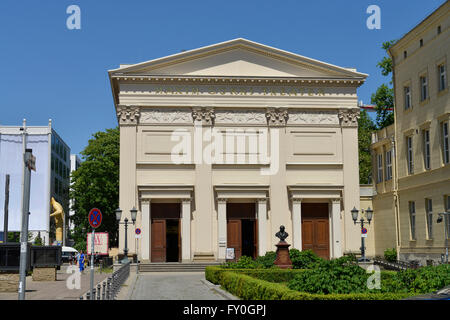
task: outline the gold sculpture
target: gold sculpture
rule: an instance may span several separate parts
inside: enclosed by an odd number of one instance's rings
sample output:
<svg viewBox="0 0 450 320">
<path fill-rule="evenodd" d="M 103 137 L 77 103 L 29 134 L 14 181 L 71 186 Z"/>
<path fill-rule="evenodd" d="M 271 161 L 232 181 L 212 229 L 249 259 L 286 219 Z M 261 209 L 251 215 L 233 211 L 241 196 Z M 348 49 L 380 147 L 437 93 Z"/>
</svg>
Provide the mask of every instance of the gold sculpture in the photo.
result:
<svg viewBox="0 0 450 320">
<path fill-rule="evenodd" d="M 55 221 L 56 229 L 56 240 L 58 245 L 62 245 L 63 235 L 64 214 L 64 212 L 63 208 L 60 203 L 58 203 L 52 196 L 51 200 L 51 204 L 53 208 L 54 211 L 51 213 L 50 217 L 54 217 Z"/>
</svg>

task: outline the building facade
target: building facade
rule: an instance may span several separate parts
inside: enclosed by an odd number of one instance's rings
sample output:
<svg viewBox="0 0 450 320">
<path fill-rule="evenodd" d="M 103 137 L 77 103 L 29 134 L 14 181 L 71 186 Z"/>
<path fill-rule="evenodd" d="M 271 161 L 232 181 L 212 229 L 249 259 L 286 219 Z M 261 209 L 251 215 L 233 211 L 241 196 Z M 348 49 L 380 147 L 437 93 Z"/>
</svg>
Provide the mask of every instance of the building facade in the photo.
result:
<svg viewBox="0 0 450 320">
<path fill-rule="evenodd" d="M 292 248 L 313 250 L 324 258 L 338 257 L 348 252 L 360 252 L 360 228 L 352 220 L 350 210 L 360 206 L 359 187 L 357 120 L 359 116 L 357 101 L 357 88 L 363 84 L 367 75 L 350 68 L 343 68 L 243 39 L 237 39 L 133 65 L 123 65 L 109 72 L 115 107 L 120 128 L 120 188 L 119 205 L 130 222 L 130 211 L 134 206 L 138 211 L 135 225 L 128 229 L 128 254 L 137 253 L 141 261 L 220 261 L 245 255 L 254 257 L 276 250 L 276 233 L 283 224 L 286 228 Z M 120 224 L 119 249 L 123 251 L 125 240 L 124 226 Z M 141 237 L 135 240 L 134 227 L 142 229 Z"/>
<path fill-rule="evenodd" d="M 450 2 L 447 1 L 394 44 L 389 52 L 393 62 L 393 73 L 395 97 L 395 124 L 382 132 L 376 133 L 373 147 L 374 153 L 374 176 L 378 195 L 374 202 L 376 215 L 381 212 L 385 215 L 383 228 L 376 230 L 377 241 L 385 242 L 379 249 L 395 244 L 401 260 L 418 260 L 423 265 L 432 261 L 441 261 L 441 256 L 445 251 L 445 228 L 450 229 L 449 220 L 437 224 L 438 214 L 450 210 L 450 166 L 449 143 L 450 109 L 450 97 L 448 93 L 448 59 L 450 51 L 449 29 L 450 25 Z"/>
<path fill-rule="evenodd" d="M 81 165 L 81 161 L 77 154 L 71 154 L 70 156 L 70 176 L 72 172 L 77 170 L 80 166 Z M 70 204 L 69 211 L 69 230 L 72 231 L 74 230 L 74 224 L 72 218 L 75 214 L 75 212 L 72 208 L 73 203 L 73 199 L 69 199 L 69 206 Z M 72 180 L 71 176 L 70 177 L 70 184 L 72 184 Z"/>
<path fill-rule="evenodd" d="M 67 220 L 69 209 L 69 191 L 70 149 L 67 145 L 52 127 L 52 123 L 50 119 L 48 126 L 26 126 L 25 120 L 22 126 L 0 126 L 0 183 L 2 192 L 0 192 L 0 203 L 4 203 L 4 191 L 6 173 L 10 175 L 10 190 L 8 224 L 8 231 L 13 232 L 21 232 L 22 201 L 23 153 L 26 148 L 31 148 L 36 159 L 36 171 L 31 174 L 29 230 L 35 238 L 39 233 L 45 244 L 53 244 L 54 236 L 54 227 L 52 227 L 50 200 L 52 196 L 63 206 Z M 1 230 L 3 230 L 4 205 L 0 209 Z M 66 227 L 63 232 L 66 236 Z M 65 243 L 65 236 L 62 243 Z"/>
</svg>

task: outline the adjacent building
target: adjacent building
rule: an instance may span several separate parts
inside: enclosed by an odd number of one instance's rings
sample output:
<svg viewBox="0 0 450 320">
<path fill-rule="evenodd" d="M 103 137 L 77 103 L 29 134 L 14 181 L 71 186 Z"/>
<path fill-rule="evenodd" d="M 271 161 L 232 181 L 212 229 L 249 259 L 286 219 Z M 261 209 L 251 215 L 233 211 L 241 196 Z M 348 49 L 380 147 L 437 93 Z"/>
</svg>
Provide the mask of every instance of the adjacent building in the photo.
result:
<svg viewBox="0 0 450 320">
<path fill-rule="evenodd" d="M 8 227 L 9 232 L 21 232 L 22 205 L 23 153 L 26 148 L 31 148 L 36 159 L 36 171 L 32 171 L 31 177 L 29 229 L 34 238 L 39 233 L 45 244 L 54 244 L 54 229 L 53 222 L 50 218 L 51 209 L 50 202 L 51 196 L 62 205 L 67 216 L 69 209 L 69 185 L 70 163 L 70 150 L 68 146 L 52 127 L 52 123 L 50 119 L 47 126 L 27 126 L 25 120 L 22 126 L 0 126 L 0 204 L 0 231 L 4 230 L 4 205 L 5 194 L 4 190 L 6 173 L 10 175 L 10 181 Z"/>
<path fill-rule="evenodd" d="M 293 248 L 313 250 L 321 256 L 328 259 L 359 251 L 361 242 L 360 226 L 354 224 L 350 210 L 354 207 L 360 210 L 360 192 L 358 168 L 358 144 L 357 121 L 359 114 L 357 88 L 363 84 L 367 75 L 352 68 L 344 68 L 243 39 L 237 39 L 136 64 L 124 65 L 108 72 L 120 131 L 120 190 L 119 203 L 125 217 L 131 222 L 130 210 L 135 207 L 138 211 L 135 225 L 127 230 L 129 254 L 137 253 L 142 261 L 166 262 L 173 261 L 221 261 L 243 255 L 255 257 L 276 250 L 276 232 L 284 224 Z M 119 250 L 124 251 L 125 229 L 122 223 L 119 232 Z M 142 229 L 140 239 L 135 240 L 134 227 Z"/>
<path fill-rule="evenodd" d="M 441 260 L 441 256 L 445 251 L 445 228 L 450 229 L 449 220 L 437 224 L 438 214 L 450 210 L 450 155 L 449 144 L 450 110 L 450 98 L 448 86 L 448 58 L 450 54 L 450 2 L 446 2 L 395 43 L 389 51 L 393 61 L 393 73 L 395 97 L 395 124 L 374 134 L 373 139 L 374 178 L 377 192 L 374 202 L 376 222 L 375 227 L 377 253 L 382 253 L 383 249 L 396 247 L 401 260 L 419 260 L 422 265 Z"/>
<path fill-rule="evenodd" d="M 77 170 L 80 166 L 81 165 L 81 161 L 77 154 L 71 154 L 70 157 L 70 184 L 72 184 L 72 180 L 71 176 L 72 172 Z M 72 208 L 73 203 L 73 199 L 69 199 L 69 205 L 70 203 L 69 212 L 69 227 L 70 231 L 73 231 L 75 226 L 74 225 L 72 218 L 75 214 L 75 212 Z"/>
</svg>

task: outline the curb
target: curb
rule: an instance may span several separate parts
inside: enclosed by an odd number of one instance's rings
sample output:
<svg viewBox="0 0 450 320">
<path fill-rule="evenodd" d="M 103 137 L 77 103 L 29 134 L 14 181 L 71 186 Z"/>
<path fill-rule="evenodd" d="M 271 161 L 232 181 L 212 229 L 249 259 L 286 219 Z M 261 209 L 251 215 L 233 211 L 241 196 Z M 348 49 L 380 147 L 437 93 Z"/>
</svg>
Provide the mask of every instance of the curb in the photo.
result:
<svg viewBox="0 0 450 320">
<path fill-rule="evenodd" d="M 231 294 L 220 288 L 220 285 L 216 285 L 212 283 L 205 279 L 201 279 L 201 282 L 217 293 L 222 296 L 227 300 L 240 300 L 239 298 Z"/>
</svg>

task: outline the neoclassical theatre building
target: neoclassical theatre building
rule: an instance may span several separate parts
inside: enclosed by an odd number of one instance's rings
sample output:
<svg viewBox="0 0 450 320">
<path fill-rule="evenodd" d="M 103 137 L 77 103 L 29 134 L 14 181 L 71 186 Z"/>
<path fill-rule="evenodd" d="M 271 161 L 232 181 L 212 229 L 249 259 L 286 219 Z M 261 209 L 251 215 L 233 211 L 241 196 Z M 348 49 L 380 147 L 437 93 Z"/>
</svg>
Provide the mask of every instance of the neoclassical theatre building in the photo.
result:
<svg viewBox="0 0 450 320">
<path fill-rule="evenodd" d="M 131 222 L 130 210 L 134 207 L 138 210 L 135 226 L 128 227 L 128 254 L 137 253 L 140 261 L 163 262 L 221 261 L 244 255 L 255 257 L 276 250 L 276 232 L 284 224 L 292 248 L 313 250 L 324 258 L 340 257 L 346 252 L 358 252 L 360 247 L 360 228 L 354 225 L 350 210 L 354 207 L 360 210 L 357 121 L 359 114 L 357 103 L 357 89 L 368 75 L 351 68 L 344 68 L 243 39 L 236 39 L 132 65 L 123 65 L 108 72 L 120 130 L 120 207 Z M 119 248 L 122 253 L 125 243 L 125 227 L 120 225 Z M 142 229 L 140 239 L 135 238 L 134 227 Z"/>
</svg>

